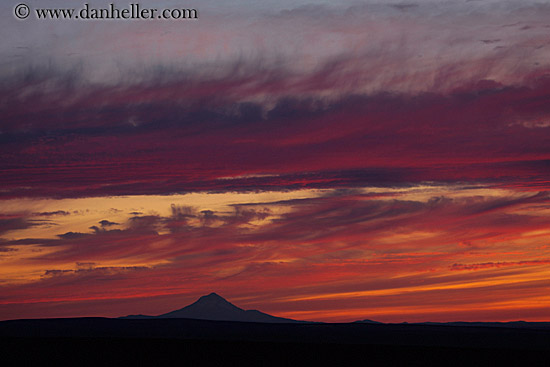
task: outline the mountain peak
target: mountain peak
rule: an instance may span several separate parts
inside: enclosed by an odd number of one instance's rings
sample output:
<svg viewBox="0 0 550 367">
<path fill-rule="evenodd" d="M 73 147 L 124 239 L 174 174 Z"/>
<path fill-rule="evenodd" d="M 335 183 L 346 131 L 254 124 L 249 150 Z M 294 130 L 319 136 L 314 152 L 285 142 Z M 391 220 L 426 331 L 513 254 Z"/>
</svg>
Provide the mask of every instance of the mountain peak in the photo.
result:
<svg viewBox="0 0 550 367">
<path fill-rule="evenodd" d="M 300 322 L 294 320 L 281 318 L 269 315 L 256 310 L 245 310 L 238 307 L 228 301 L 216 293 L 212 293 L 202 296 L 195 302 L 181 309 L 166 313 L 152 318 L 183 318 L 226 321 L 257 322 L 267 322 L 271 323 L 278 322 Z M 143 316 L 138 316 L 137 318 L 143 318 Z"/>
<path fill-rule="evenodd" d="M 226 300 L 222 297 L 216 293 L 214 292 L 211 293 L 200 297 L 199 300 L 201 299 L 210 300 L 222 300 L 227 302 L 227 300 Z"/>
<path fill-rule="evenodd" d="M 219 295 L 215 293 L 210 293 L 199 298 L 196 302 L 191 305 L 194 305 L 204 307 L 211 307 L 238 308 L 228 301 Z"/>
</svg>

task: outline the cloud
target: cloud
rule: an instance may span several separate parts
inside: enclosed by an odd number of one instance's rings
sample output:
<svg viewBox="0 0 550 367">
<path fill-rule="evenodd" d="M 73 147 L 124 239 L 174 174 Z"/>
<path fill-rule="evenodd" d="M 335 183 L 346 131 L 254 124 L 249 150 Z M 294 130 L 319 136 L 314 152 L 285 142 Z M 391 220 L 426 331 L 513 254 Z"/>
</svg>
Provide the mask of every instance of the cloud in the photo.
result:
<svg viewBox="0 0 550 367">
<path fill-rule="evenodd" d="M 48 36 L 29 55 L 5 67 L 1 128 L 3 183 L 2 197 L 73 197 L 140 194 L 164 194 L 198 191 L 264 190 L 361 185 L 397 185 L 433 181 L 495 181 L 527 185 L 547 179 L 543 170 L 533 168 L 547 160 L 548 72 L 544 32 L 535 27 L 519 34 L 511 27 L 501 27 L 519 21 L 535 25 L 548 17 L 549 7 L 533 3 L 508 3 L 495 10 L 489 4 L 411 3 L 382 4 L 370 2 L 362 5 L 333 4 L 301 6 L 217 22 L 215 15 L 187 30 L 170 24 L 127 24 L 128 30 L 113 33 L 114 22 L 87 34 L 88 24 L 56 24 L 58 41 Z M 136 32 L 146 30 L 159 58 L 144 59 L 145 49 L 120 45 L 132 45 Z M 67 48 L 82 52 L 74 63 L 63 51 Z M 173 46 L 180 39 L 183 31 L 187 40 L 176 53 Z M 12 39 L 3 49 L 3 53 L 13 53 Z M 490 44 L 496 40 L 506 48 L 495 50 Z M 56 105 L 56 114 L 47 113 Z M 206 37 L 209 43 L 197 41 Z"/>
<path fill-rule="evenodd" d="M 38 216 L 44 216 L 48 217 L 55 216 L 65 216 L 70 215 L 70 213 L 66 211 L 58 210 L 57 211 L 43 212 L 37 212 L 33 213 L 33 215 Z"/>
<path fill-rule="evenodd" d="M 79 268 L 77 269 L 68 269 L 62 270 L 56 269 L 50 270 L 46 270 L 43 275 L 43 278 L 56 277 L 68 277 L 66 276 L 75 277 L 100 277 L 104 280 L 111 279 L 115 279 L 124 273 L 132 271 L 136 271 L 149 270 L 149 268 L 142 266 L 120 267 L 93 267 L 95 266 L 82 267 L 82 264 L 78 264 Z"/>
<path fill-rule="evenodd" d="M 389 6 L 393 7 L 402 11 L 406 11 L 410 9 L 418 7 L 420 5 L 413 3 L 403 3 L 399 4 L 390 4 Z"/>
<path fill-rule="evenodd" d="M 545 237 L 547 196 L 543 194 L 520 193 L 507 189 L 454 186 L 413 186 L 388 189 L 383 188 L 327 190 L 307 199 L 254 201 L 229 205 L 232 210 L 215 210 L 178 203 L 168 204 L 164 215 L 129 216 L 125 222 L 117 220 L 117 230 L 105 227 L 92 233 L 68 233 L 49 240 L 34 239 L 3 241 L 2 247 L 19 249 L 10 255 L 9 261 L 26 261 L 26 256 L 32 258 L 32 268 L 26 268 L 29 276 L 39 274 L 38 279 L 28 278 L 23 285 L 14 281 L 6 286 L 4 296 L 11 302 L 62 302 L 91 303 L 110 298 L 115 303 L 131 297 L 168 297 L 171 301 L 165 308 L 181 306 L 180 297 L 191 297 L 215 286 L 237 295 L 255 294 L 256 300 L 275 300 L 272 310 L 329 309 L 368 301 L 369 307 L 398 310 L 407 302 L 421 309 L 435 294 L 444 305 L 452 294 L 461 294 L 465 299 L 457 307 L 470 307 L 474 299 L 479 302 L 479 289 L 500 294 L 489 303 L 504 299 L 504 287 L 512 281 L 526 283 L 514 285 L 524 297 L 528 289 L 535 294 L 542 289 L 540 267 L 548 262 L 546 254 L 532 249 Z M 518 262 L 518 255 L 530 259 Z M 485 268 L 484 272 L 464 271 Z M 105 281 L 109 281 L 109 289 L 104 288 Z"/>
<path fill-rule="evenodd" d="M 544 259 L 542 260 L 530 260 L 507 262 L 488 262 L 484 263 L 464 264 L 454 263 L 450 268 L 450 270 L 458 271 L 469 270 L 478 270 L 490 268 L 497 268 L 511 266 L 534 266 L 541 265 L 550 264 L 550 260 Z"/>
<path fill-rule="evenodd" d="M 4 252 L 5 253 L 10 252 L 14 252 L 18 250 L 15 248 L 4 247 L 0 247 L 0 252 Z"/>
<path fill-rule="evenodd" d="M 29 215 L 25 213 L 9 214 L 0 213 L 0 235 L 5 234 L 10 231 L 21 230 L 27 229 L 33 227 L 42 227 L 53 226 L 56 224 L 53 222 L 48 220 L 30 219 Z"/>
<path fill-rule="evenodd" d="M 113 222 L 107 220 L 103 220 L 98 223 L 103 227 L 108 227 L 116 225 L 119 225 L 119 223 Z"/>
<path fill-rule="evenodd" d="M 542 128 L 537 131 L 516 123 L 520 119 L 548 115 L 545 97 L 550 87 L 547 79 L 539 78 L 527 86 L 472 86 L 452 94 L 401 94 L 345 95 L 335 100 L 288 98 L 279 100 L 271 107 L 258 103 L 248 102 L 249 107 L 225 97 L 213 98 L 213 102 L 188 100 L 179 103 L 176 91 L 195 88 L 176 83 L 170 86 L 135 86 L 130 89 L 118 89 L 115 97 L 110 89 L 96 89 L 91 97 L 66 104 L 63 116 L 44 123 L 28 132 L 9 130 L 23 128 L 27 119 L 13 117 L 2 136 L 13 137 L 15 143 L 6 143 L 2 149 L 6 169 L 4 197 L 36 196 L 69 197 L 140 194 L 161 194 L 210 190 L 223 191 L 285 190 L 299 188 L 375 185 L 387 186 L 416 184 L 428 181 L 443 182 L 458 181 L 481 182 L 528 186 L 547 179 L 546 138 L 550 130 Z M 144 122 L 139 127 L 125 126 L 123 122 L 129 113 Z M 52 102 L 34 104 L 37 114 Z M 80 125 L 74 122 L 73 113 L 79 115 Z M 151 97 L 140 102 L 141 92 Z M 43 164 L 56 163 L 44 172 Z M 21 110 L 14 101 L 13 110 Z M 112 157 L 106 164 L 102 157 Z M 332 124 L 341 121 L 337 130 Z M 11 166 L 25 167 L 14 171 Z"/>
<path fill-rule="evenodd" d="M 2 216 L 0 219 L 0 234 L 4 233 L 11 230 L 28 228 L 33 225 L 27 221 L 26 218 L 17 216 Z"/>
<path fill-rule="evenodd" d="M 63 239 L 75 239 L 82 238 L 87 236 L 89 235 L 85 233 L 73 232 L 66 232 L 68 233 L 60 234 L 57 236 Z"/>
</svg>

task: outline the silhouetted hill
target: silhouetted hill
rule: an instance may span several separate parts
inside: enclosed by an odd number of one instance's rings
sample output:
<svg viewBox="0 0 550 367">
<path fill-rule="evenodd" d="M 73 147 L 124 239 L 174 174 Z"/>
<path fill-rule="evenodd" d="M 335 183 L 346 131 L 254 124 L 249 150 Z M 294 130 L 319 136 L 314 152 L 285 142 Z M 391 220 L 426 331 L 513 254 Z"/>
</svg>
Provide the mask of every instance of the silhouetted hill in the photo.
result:
<svg viewBox="0 0 550 367">
<path fill-rule="evenodd" d="M 382 324 L 360 323 L 337 324 L 319 323 L 267 323 L 216 321 L 175 318 L 131 319 L 75 318 L 66 319 L 13 320 L 0 322 L 0 353 L 4 360 L 15 360 L 14 365 L 39 365 L 46 361 L 57 366 L 78 364 L 98 366 L 105 365 L 158 365 L 275 366 L 328 365 L 363 366 L 430 366 L 496 365 L 501 364 L 534 366 L 538 360 L 547 358 L 550 352 L 550 330 L 522 328 L 408 324 Z"/>
<path fill-rule="evenodd" d="M 265 323 L 221 321 L 175 318 L 131 319 L 87 318 L 61 319 L 10 320 L 0 322 L 0 337 L 79 337 L 156 338 L 168 338 L 214 340 L 242 340 L 272 342 L 312 342 L 390 345 L 431 346 L 489 347 L 501 347 L 531 349 L 550 349 L 550 329 L 514 328 L 477 326 L 461 326 L 414 324 L 326 323 Z"/>
<path fill-rule="evenodd" d="M 277 317 L 255 310 L 244 310 L 234 305 L 215 293 L 200 297 L 197 301 L 192 304 L 180 309 L 156 316 L 138 315 L 131 315 L 120 318 L 127 319 L 159 319 L 178 318 L 221 321 L 255 322 L 264 323 L 302 323 L 305 321 L 300 321 Z"/>
</svg>

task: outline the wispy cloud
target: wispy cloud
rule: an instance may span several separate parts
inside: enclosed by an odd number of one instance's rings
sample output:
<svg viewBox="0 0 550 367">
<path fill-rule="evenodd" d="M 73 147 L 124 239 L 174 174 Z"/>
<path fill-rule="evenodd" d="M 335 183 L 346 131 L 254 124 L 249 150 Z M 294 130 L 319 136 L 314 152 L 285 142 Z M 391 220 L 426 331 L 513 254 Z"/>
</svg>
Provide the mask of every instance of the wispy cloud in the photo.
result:
<svg viewBox="0 0 550 367">
<path fill-rule="evenodd" d="M 365 309 L 375 313 L 400 309 L 405 301 L 417 305 L 421 314 L 430 297 L 448 297 L 451 292 L 458 292 L 468 299 L 482 290 L 501 294 L 490 302 L 510 300 L 500 288 L 513 283 L 521 290 L 522 284 L 533 292 L 544 289 L 547 275 L 544 269 L 549 253 L 538 246 L 547 234 L 548 214 L 548 197 L 544 194 L 517 193 L 511 190 L 441 186 L 392 189 L 328 190 L 323 194 L 303 199 L 240 202 L 217 211 L 194 205 L 174 204 L 161 215 L 139 215 L 127 212 L 127 220 L 115 226 L 96 226 L 89 232 L 60 234 L 57 239 L 26 239 L 2 242 L 2 247 L 20 250 L 6 253 L 5 263 L 19 269 L 16 277 L 5 284 L 4 309 L 10 304 L 69 301 L 94 302 L 107 297 L 119 299 L 144 297 L 147 292 L 158 295 L 190 298 L 216 285 L 238 298 L 256 292 L 255 302 L 271 300 L 272 310 L 290 315 L 306 305 L 318 310 L 343 307 L 331 317 L 341 320 L 363 317 L 351 309 L 368 301 L 370 306 Z M 78 292 L 74 296 L 54 297 L 47 295 L 57 288 L 59 294 L 72 294 L 70 289 L 83 286 L 91 292 L 85 297 Z M 471 301 L 454 305 L 461 312 L 466 312 Z M 457 272 L 457 270 L 476 270 L 485 268 L 485 272 Z M 8 267 L 3 278 L 11 277 Z M 518 292 L 517 307 L 522 307 Z M 103 287 L 108 279 L 109 289 Z M 246 284 L 247 293 L 240 288 Z"/>
</svg>

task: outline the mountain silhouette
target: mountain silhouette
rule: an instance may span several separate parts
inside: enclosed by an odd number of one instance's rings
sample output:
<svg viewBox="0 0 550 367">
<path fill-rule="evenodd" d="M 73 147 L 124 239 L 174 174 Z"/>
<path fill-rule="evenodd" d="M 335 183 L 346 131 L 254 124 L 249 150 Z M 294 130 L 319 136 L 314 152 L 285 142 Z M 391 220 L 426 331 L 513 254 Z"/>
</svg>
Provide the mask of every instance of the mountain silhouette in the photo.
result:
<svg viewBox="0 0 550 367">
<path fill-rule="evenodd" d="M 254 322 L 267 323 L 304 323 L 301 321 L 277 317 L 255 310 L 245 310 L 238 307 L 229 302 L 222 297 L 215 293 L 210 294 L 200 297 L 197 301 L 183 308 L 156 316 L 136 315 L 132 315 L 121 317 L 125 319 L 158 319 L 179 318 L 224 321 Z"/>
</svg>

